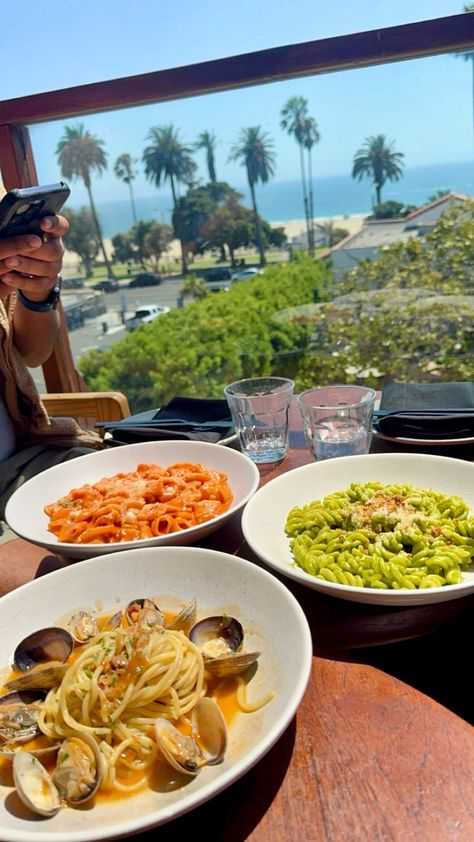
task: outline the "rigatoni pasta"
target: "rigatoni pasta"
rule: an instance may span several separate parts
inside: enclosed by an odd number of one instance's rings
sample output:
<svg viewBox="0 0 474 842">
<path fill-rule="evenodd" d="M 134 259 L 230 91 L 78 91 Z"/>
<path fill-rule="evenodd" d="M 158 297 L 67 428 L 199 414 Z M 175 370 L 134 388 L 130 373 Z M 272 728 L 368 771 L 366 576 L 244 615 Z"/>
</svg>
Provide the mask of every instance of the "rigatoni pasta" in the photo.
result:
<svg viewBox="0 0 474 842">
<path fill-rule="evenodd" d="M 206 467 L 201 464 L 177 463 L 165 468 L 151 464 L 139 464 L 136 470 L 128 473 L 121 472 L 92 484 L 87 484 L 71 490 L 69 494 L 53 503 L 46 505 L 44 510 L 49 518 L 48 530 L 57 536 L 60 542 L 101 544 L 147 539 L 183 530 L 209 520 L 223 513 L 230 507 L 233 497 L 226 474 Z"/>
<path fill-rule="evenodd" d="M 339 491 L 301 507 L 295 507 L 289 512 L 285 527 L 295 563 L 308 573 L 320 579 L 345 585 L 382 589 L 419 589 L 455 584 L 462 581 L 462 571 L 467 569 L 474 557 L 474 520 L 466 503 L 459 497 L 405 484 L 384 485 L 377 482 L 353 483 L 345 491 Z"/>
</svg>

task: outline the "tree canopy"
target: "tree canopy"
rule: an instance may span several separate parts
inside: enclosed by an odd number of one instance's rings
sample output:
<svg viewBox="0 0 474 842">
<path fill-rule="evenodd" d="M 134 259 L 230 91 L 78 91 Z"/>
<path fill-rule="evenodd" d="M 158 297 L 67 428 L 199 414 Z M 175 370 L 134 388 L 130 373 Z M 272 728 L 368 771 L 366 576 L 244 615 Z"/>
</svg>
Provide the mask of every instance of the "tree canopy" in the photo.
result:
<svg viewBox="0 0 474 842">
<path fill-rule="evenodd" d="M 103 148 L 104 142 L 84 129 L 83 123 L 72 126 L 65 126 L 64 134 L 58 144 L 56 152 L 62 175 L 67 179 L 82 179 L 88 193 L 91 212 L 95 225 L 100 246 L 109 277 L 114 277 L 111 265 L 104 246 L 101 228 L 92 193 L 92 173 L 101 174 L 107 167 L 107 155 Z"/>
<path fill-rule="evenodd" d="M 365 178 L 369 178 L 373 181 L 376 192 L 376 204 L 381 205 L 381 190 L 387 180 L 398 181 L 403 173 L 403 153 L 395 151 L 393 142 L 389 142 L 384 134 L 380 134 L 367 138 L 354 157 L 352 172 L 352 177 L 359 181 Z"/>
</svg>

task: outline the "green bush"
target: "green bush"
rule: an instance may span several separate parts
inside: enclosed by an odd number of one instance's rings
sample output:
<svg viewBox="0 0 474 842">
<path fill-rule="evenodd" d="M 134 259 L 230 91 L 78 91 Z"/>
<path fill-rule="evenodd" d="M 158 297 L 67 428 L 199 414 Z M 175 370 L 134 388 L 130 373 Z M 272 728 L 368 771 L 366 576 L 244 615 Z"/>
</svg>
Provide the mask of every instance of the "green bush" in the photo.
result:
<svg viewBox="0 0 474 842">
<path fill-rule="evenodd" d="M 134 412 L 160 406 L 176 395 L 207 397 L 221 397 L 225 383 L 248 376 L 275 375 L 293 376 L 311 339 L 311 326 L 295 323 L 281 323 L 272 317 L 280 310 L 327 297 L 330 283 L 328 268 L 305 257 L 290 264 L 268 267 L 263 276 L 234 284 L 229 291 L 212 295 L 169 313 L 129 335 L 105 352 L 92 352 L 79 359 L 79 369 L 91 390 L 119 390 L 126 394 Z"/>
</svg>

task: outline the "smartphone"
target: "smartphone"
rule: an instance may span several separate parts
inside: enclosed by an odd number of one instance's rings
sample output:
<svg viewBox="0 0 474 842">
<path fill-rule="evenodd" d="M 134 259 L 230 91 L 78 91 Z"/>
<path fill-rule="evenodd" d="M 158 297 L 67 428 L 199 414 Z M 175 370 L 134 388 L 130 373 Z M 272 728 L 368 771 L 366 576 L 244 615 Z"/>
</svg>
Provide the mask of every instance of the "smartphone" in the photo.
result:
<svg viewBox="0 0 474 842">
<path fill-rule="evenodd" d="M 70 194 L 70 187 L 63 181 L 54 184 L 24 188 L 18 188 L 8 191 L 0 201 L 0 238 L 4 239 L 30 233 L 42 235 L 39 225 L 41 218 L 58 213 Z"/>
</svg>

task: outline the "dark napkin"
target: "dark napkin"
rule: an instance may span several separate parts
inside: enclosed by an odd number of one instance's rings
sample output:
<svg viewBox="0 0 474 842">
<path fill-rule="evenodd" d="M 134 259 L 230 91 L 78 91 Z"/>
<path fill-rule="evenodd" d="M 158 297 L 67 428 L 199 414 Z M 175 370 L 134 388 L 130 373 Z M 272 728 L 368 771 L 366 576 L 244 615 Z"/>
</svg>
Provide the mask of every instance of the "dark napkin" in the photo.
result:
<svg viewBox="0 0 474 842">
<path fill-rule="evenodd" d="M 115 445 L 160 440 L 191 440 L 215 443 L 231 434 L 233 430 L 231 418 L 226 400 L 212 399 L 202 399 L 177 396 L 158 410 L 152 410 L 131 416 L 118 422 L 110 422 L 99 424 L 113 436 L 105 441 L 109 445 Z"/>
<path fill-rule="evenodd" d="M 387 436 L 439 440 L 474 436 L 474 382 L 454 382 L 425 384 L 421 383 L 391 383 L 383 390 L 380 409 L 394 414 L 378 418 L 377 430 Z"/>
</svg>

